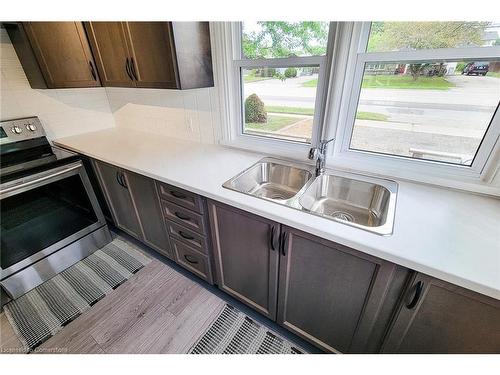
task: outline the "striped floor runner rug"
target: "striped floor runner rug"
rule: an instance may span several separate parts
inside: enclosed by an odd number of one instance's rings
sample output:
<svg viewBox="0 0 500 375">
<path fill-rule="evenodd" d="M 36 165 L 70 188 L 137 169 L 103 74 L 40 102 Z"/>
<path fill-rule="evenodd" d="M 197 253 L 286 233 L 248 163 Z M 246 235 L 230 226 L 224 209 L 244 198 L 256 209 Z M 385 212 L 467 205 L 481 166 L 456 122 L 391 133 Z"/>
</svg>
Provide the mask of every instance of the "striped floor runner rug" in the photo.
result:
<svg viewBox="0 0 500 375">
<path fill-rule="evenodd" d="M 58 332 L 67 324 L 76 318 L 150 262 L 151 260 L 130 244 L 120 239 L 116 238 L 109 244 L 20 297 L 4 306 L 5 313 L 14 330 L 28 353 Z"/>
<path fill-rule="evenodd" d="M 305 354 L 304 350 L 294 345 L 290 342 L 280 337 L 265 327 L 257 323 L 247 316 L 230 305 L 226 304 L 220 314 L 204 335 L 200 339 L 189 351 L 190 354 Z"/>
</svg>

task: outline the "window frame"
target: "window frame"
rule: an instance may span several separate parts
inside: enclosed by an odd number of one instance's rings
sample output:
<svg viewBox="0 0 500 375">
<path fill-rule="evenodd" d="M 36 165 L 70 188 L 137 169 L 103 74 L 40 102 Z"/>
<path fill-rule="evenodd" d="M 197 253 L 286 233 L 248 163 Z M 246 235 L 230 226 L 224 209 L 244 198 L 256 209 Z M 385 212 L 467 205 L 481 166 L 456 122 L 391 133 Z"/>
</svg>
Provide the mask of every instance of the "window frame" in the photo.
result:
<svg viewBox="0 0 500 375">
<path fill-rule="evenodd" d="M 336 42 L 333 68 L 336 72 L 329 77 L 329 96 L 337 99 L 327 103 L 328 112 L 326 130 L 330 137 L 336 136 L 336 142 L 327 159 L 327 166 L 335 168 L 354 170 L 387 176 L 427 182 L 434 181 L 446 185 L 444 179 L 459 179 L 471 183 L 483 181 L 489 182 L 494 174 L 490 168 L 499 168 L 489 161 L 491 155 L 498 154 L 500 127 L 500 111 L 497 109 L 479 146 L 471 166 L 446 163 L 436 161 L 351 149 L 350 145 L 361 87 L 365 63 L 386 63 L 424 61 L 440 62 L 444 60 L 467 59 L 475 60 L 500 58 L 500 47 L 475 47 L 440 49 L 430 49 L 413 51 L 365 52 L 372 22 L 350 22 L 344 24 L 340 32 L 341 36 Z M 340 89 L 334 87 L 334 81 L 342 81 L 344 86 Z"/>
<path fill-rule="evenodd" d="M 316 146 L 320 139 L 323 127 L 327 89 L 328 56 L 332 37 L 335 31 L 335 23 L 330 23 L 327 51 L 324 56 L 311 56 L 279 58 L 248 59 L 243 56 L 241 41 L 242 35 L 242 22 L 231 22 L 229 23 L 215 23 L 212 27 L 219 38 L 215 41 L 216 49 L 220 49 L 218 59 L 223 59 L 223 66 L 215 69 L 219 71 L 220 78 L 223 88 L 221 98 L 224 116 L 223 125 L 222 144 L 269 154 L 274 154 L 301 160 L 306 160 L 310 148 Z M 319 70 L 313 118 L 313 127 L 310 144 L 292 140 L 268 137 L 260 135 L 244 133 L 244 98 L 242 69 L 248 69 L 260 67 L 302 67 L 305 66 L 318 66 Z"/>
</svg>

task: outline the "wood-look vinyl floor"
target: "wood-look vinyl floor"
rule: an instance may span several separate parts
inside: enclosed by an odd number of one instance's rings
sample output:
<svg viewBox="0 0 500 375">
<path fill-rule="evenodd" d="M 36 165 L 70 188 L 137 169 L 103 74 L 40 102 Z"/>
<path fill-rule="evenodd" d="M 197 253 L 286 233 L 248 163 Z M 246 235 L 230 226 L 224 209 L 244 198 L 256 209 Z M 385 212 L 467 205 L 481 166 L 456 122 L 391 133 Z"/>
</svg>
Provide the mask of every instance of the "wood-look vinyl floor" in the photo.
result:
<svg viewBox="0 0 500 375">
<path fill-rule="evenodd" d="M 47 341 L 38 347 L 38 351 L 48 353 L 186 353 L 208 328 L 226 303 L 220 298 L 159 260 L 153 259 L 152 262 L 138 272 L 122 285 L 109 294 Z M 0 317 L 0 353 L 15 353 L 21 345 L 4 313 Z"/>
</svg>

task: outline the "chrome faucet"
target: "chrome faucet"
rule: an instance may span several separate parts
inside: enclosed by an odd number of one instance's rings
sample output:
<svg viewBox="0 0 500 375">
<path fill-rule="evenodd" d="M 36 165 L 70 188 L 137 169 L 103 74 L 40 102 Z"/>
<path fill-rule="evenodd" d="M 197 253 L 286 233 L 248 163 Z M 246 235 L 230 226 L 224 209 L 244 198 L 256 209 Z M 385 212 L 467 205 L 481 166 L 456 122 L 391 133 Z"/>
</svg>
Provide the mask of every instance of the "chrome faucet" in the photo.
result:
<svg viewBox="0 0 500 375">
<path fill-rule="evenodd" d="M 325 167 L 326 153 L 327 145 L 331 142 L 335 140 L 335 138 L 331 138 L 333 139 L 319 141 L 319 147 L 314 147 L 310 149 L 308 157 L 311 161 L 312 160 L 316 159 L 316 164 L 315 173 L 316 177 L 324 173 Z"/>
</svg>

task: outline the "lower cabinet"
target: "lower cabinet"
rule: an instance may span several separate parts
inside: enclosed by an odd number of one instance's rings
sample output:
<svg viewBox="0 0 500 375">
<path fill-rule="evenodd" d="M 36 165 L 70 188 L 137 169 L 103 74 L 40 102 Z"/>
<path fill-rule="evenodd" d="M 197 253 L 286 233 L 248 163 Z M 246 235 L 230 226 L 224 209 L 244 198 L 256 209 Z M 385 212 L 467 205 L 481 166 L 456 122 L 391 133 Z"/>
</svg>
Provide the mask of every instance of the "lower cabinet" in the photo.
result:
<svg viewBox="0 0 500 375">
<path fill-rule="evenodd" d="M 128 171 L 125 174 L 125 179 L 137 212 L 143 235 L 143 241 L 148 245 L 168 257 L 173 259 L 173 254 L 168 237 L 166 232 L 155 182 L 154 180 Z"/>
<path fill-rule="evenodd" d="M 214 244 L 214 256 L 217 274 L 217 282 L 220 288 L 300 336 L 328 352 L 378 352 L 385 330 L 409 275 L 407 269 L 299 231 L 255 215 L 219 203 L 209 202 L 209 208 Z"/>
<path fill-rule="evenodd" d="M 94 160 L 94 167 L 116 226 L 168 257 L 173 259 L 169 241 L 165 228 L 155 183 L 152 179 L 133 173 L 105 163 Z"/>
<path fill-rule="evenodd" d="M 278 267 L 279 255 L 278 248 L 279 224 L 261 217 L 228 206 L 210 201 L 208 205 L 212 235 L 215 266 L 219 288 L 250 306 L 269 318 L 274 320 L 276 316 L 276 306 L 278 275 Z"/>
<path fill-rule="evenodd" d="M 389 353 L 500 353 L 500 301 L 422 274 L 416 274 L 406 291 L 402 299 L 395 318 L 383 346 L 382 352 Z"/>
<path fill-rule="evenodd" d="M 409 271 L 392 263 L 365 254 L 335 243 L 289 227 L 281 226 L 282 245 L 279 269 L 278 313 L 277 318 L 278 323 L 300 336 L 308 340 L 327 351 L 333 351 L 362 353 L 377 352 L 382 340 L 384 331 L 377 326 L 381 325 L 385 327 L 400 295 L 408 275 Z"/>
</svg>

